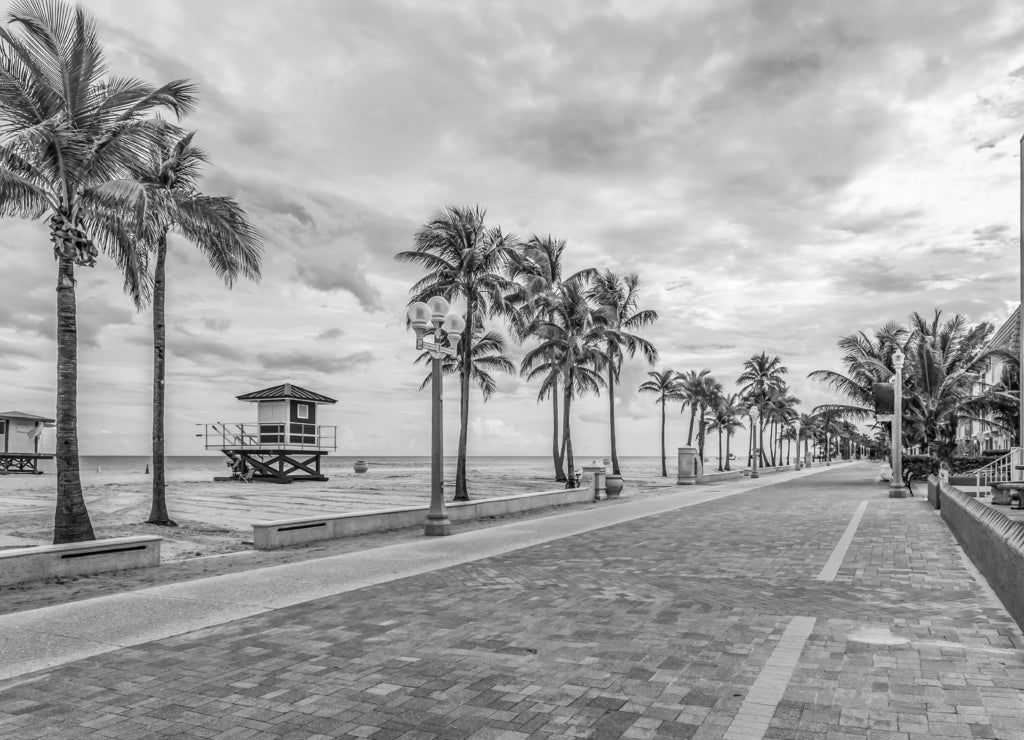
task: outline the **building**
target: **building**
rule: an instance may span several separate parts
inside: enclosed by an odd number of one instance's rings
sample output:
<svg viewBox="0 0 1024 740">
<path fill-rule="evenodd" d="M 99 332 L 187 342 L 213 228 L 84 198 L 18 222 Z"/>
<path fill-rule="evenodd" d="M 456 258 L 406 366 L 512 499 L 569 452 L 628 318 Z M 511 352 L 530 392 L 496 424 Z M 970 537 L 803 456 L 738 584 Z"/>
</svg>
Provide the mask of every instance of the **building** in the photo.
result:
<svg viewBox="0 0 1024 740">
<path fill-rule="evenodd" d="M 40 474 L 37 461 L 53 458 L 54 452 L 42 448 L 41 437 L 45 428 L 53 428 L 54 419 L 18 411 L 0 412 L 0 473 L 5 474 L 21 473 L 30 474 Z"/>
<path fill-rule="evenodd" d="M 1004 429 L 987 422 L 991 422 L 991 415 L 986 415 L 986 422 L 964 420 L 958 425 L 957 434 L 956 454 L 966 456 L 980 456 L 987 451 L 998 450 L 1008 450 L 1012 444 L 1014 435 Z M 1014 358 L 1020 358 L 1021 324 L 1021 311 L 1019 306 L 993 335 L 986 346 L 986 351 L 1001 348 L 1011 353 Z M 979 381 L 975 384 L 974 393 L 979 394 L 1000 382 L 1006 360 L 997 357 L 992 359 Z"/>
</svg>

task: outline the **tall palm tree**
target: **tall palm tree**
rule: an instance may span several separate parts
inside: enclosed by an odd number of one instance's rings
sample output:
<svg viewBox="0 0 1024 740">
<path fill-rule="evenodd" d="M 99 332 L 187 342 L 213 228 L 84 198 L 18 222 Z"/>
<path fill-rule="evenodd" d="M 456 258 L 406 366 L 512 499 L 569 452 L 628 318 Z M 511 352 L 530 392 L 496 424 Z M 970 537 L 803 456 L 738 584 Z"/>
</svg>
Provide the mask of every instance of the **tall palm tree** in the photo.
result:
<svg viewBox="0 0 1024 740">
<path fill-rule="evenodd" d="M 607 357 L 607 379 L 612 472 L 615 476 L 621 473 L 617 455 L 614 406 L 614 390 L 618 382 L 624 356 L 634 357 L 639 351 L 650 365 L 656 362 L 658 357 L 657 349 L 647 340 L 635 333 L 641 329 L 654 323 L 658 317 L 657 311 L 647 309 L 638 309 L 639 297 L 639 277 L 636 273 L 620 276 L 607 269 L 594 277 L 589 295 L 597 304 L 606 317 L 605 353 Z"/>
<path fill-rule="evenodd" d="M 747 398 L 752 405 L 758 406 L 760 413 L 759 427 L 757 431 L 758 437 L 759 456 L 763 462 L 767 462 L 763 436 L 764 427 L 770 421 L 765 418 L 764 406 L 768 399 L 768 394 L 771 389 L 776 389 L 784 385 L 784 376 L 788 371 L 778 356 L 769 356 L 763 350 L 759 355 L 755 355 L 744 362 L 743 370 L 736 382 L 740 387 L 740 394 Z"/>
<path fill-rule="evenodd" d="M 741 416 L 746 413 L 738 394 L 722 395 L 716 410 L 716 419 L 718 427 L 726 434 L 725 464 L 724 468 L 725 472 L 731 470 L 731 438 L 744 426 L 741 420 Z"/>
<path fill-rule="evenodd" d="M 0 146 L 0 215 L 35 219 L 47 216 L 57 267 L 57 351 L 56 446 L 57 488 L 54 543 L 63 543 L 95 539 L 82 493 L 78 452 L 77 407 L 77 323 L 75 267 L 93 267 L 100 249 L 115 261 L 125 278 L 125 288 L 139 306 L 146 300 L 145 252 L 139 248 L 133 216 L 138 216 L 145 202 L 143 189 L 126 177 L 127 167 L 149 149 L 162 127 L 147 115 L 164 108 L 179 117 L 192 111 L 195 88 L 185 80 L 156 87 L 132 78 L 109 77 L 94 19 L 81 8 L 53 0 L 16 0 L 9 9 L 6 27 L 0 27 L 0 124 L 3 136 Z"/>
<path fill-rule="evenodd" d="M 517 340 L 521 342 L 534 335 L 539 322 L 554 323 L 557 305 L 561 300 L 561 287 L 564 283 L 584 285 L 597 270 L 586 268 L 568 276 L 563 276 L 563 255 L 566 245 L 564 240 L 533 235 L 520 249 L 510 252 L 509 275 L 516 285 L 508 297 L 508 303 L 516 309 L 509 313 L 510 326 Z M 541 385 L 537 401 L 550 397 L 552 405 L 552 458 L 556 481 L 566 481 L 560 441 L 559 387 L 560 367 L 557 357 L 552 357 L 549 366 L 552 374 Z"/>
<path fill-rule="evenodd" d="M 438 294 L 449 300 L 459 298 L 465 301 L 465 334 L 473 337 L 485 316 L 498 316 L 506 307 L 505 297 L 516 286 L 503 274 L 518 243 L 514 236 L 503 234 L 500 227 L 486 227 L 485 211 L 480 208 L 450 205 L 439 209 L 415 234 L 415 250 L 399 252 L 395 257 L 398 261 L 418 263 L 426 269 L 427 274 L 412 287 L 410 304 Z M 470 385 L 473 375 L 473 358 L 471 352 L 460 352 L 460 429 L 454 501 L 469 500 L 466 477 Z"/>
<path fill-rule="evenodd" d="M 703 466 L 707 424 L 706 414 L 709 409 L 714 410 L 721 401 L 723 389 L 720 383 L 713 376 L 702 373 L 702 381 L 695 395 L 698 416 L 698 454 Z"/>
<path fill-rule="evenodd" d="M 679 377 L 678 373 L 670 368 L 663 371 L 649 371 L 648 375 L 651 379 L 640 385 L 638 391 L 657 394 L 656 402 L 661 404 L 661 458 L 662 476 L 667 478 L 665 437 L 666 421 L 666 403 L 670 400 L 678 400 L 680 396 L 678 381 Z"/>
<path fill-rule="evenodd" d="M 710 374 L 710 369 L 704 369 L 700 371 L 688 370 L 680 375 L 679 380 L 680 398 L 683 402 L 680 411 L 682 415 L 689 407 L 690 413 L 690 419 L 688 427 L 687 446 L 692 446 L 694 429 L 698 406 L 697 399 L 705 377 Z"/>
<path fill-rule="evenodd" d="M 604 382 L 600 371 L 608 361 L 603 348 L 606 341 L 606 331 L 603 314 L 594 310 L 582 285 L 565 283 L 560 287 L 561 297 L 554 313 L 555 321 L 540 321 L 534 330 L 543 342 L 525 354 L 520 371 L 530 380 L 540 377 L 549 382 L 553 367 L 558 367 L 563 394 L 563 414 L 562 447 L 569 472 L 575 471 L 570 421 L 572 400 L 586 393 L 598 393 Z"/>
<path fill-rule="evenodd" d="M 208 161 L 205 153 L 193 143 L 193 133 L 183 135 L 167 126 L 162 135 L 145 158 L 129 165 L 129 174 L 145 188 L 147 197 L 143 241 L 155 254 L 153 274 L 153 338 L 154 360 L 153 390 L 153 462 L 152 501 L 148 523 L 170 526 L 177 526 L 168 515 L 165 493 L 164 424 L 166 357 L 165 307 L 168 235 L 173 231 L 192 243 L 203 253 L 212 268 L 229 288 L 240 275 L 254 280 L 259 278 L 262 249 L 261 239 L 241 206 L 230 197 L 203 195 L 198 187 L 201 165 Z"/>
</svg>

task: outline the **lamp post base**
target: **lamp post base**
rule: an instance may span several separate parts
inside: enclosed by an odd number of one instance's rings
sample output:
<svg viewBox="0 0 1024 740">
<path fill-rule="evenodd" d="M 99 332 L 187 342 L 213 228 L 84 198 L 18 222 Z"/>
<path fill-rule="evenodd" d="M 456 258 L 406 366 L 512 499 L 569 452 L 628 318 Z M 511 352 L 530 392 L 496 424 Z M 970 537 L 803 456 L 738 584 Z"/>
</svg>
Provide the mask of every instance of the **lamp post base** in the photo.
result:
<svg viewBox="0 0 1024 740">
<path fill-rule="evenodd" d="M 439 517 L 428 516 L 424 531 L 424 536 L 447 536 L 451 534 L 450 521 L 446 514 Z"/>
<path fill-rule="evenodd" d="M 907 492 L 905 487 L 901 486 L 891 486 L 889 489 L 889 498 L 903 498 L 907 497 Z"/>
</svg>

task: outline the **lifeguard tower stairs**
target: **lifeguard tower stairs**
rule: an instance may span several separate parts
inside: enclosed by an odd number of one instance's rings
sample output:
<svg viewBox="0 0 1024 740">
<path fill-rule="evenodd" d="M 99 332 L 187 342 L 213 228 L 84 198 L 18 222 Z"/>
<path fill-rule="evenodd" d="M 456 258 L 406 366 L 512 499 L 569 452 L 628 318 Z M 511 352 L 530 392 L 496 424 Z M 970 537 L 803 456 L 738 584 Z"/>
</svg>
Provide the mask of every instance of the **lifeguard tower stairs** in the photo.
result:
<svg viewBox="0 0 1024 740">
<path fill-rule="evenodd" d="M 197 436 L 204 439 L 205 449 L 220 449 L 229 460 L 237 456 L 252 473 L 252 481 L 288 484 L 297 481 L 327 481 L 321 470 L 321 459 L 336 448 L 336 427 L 316 424 L 318 405 L 335 404 L 336 400 L 289 383 L 237 396 L 238 400 L 257 404 L 257 421 L 244 423 L 222 422 L 199 424 L 202 430 Z M 214 480 L 232 480 L 233 476 L 223 476 Z"/>
</svg>

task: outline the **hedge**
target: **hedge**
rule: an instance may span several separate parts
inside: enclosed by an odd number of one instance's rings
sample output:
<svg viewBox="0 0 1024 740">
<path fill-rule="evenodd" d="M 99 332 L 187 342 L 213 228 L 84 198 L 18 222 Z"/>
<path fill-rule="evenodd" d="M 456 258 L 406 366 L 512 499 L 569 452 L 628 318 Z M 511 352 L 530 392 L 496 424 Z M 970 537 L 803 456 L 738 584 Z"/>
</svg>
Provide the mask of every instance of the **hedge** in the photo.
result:
<svg viewBox="0 0 1024 740">
<path fill-rule="evenodd" d="M 903 455 L 902 460 L 903 470 L 910 470 L 914 479 L 924 480 L 931 474 L 937 475 L 939 468 L 939 459 L 928 455 Z M 975 470 L 992 462 L 992 457 L 954 457 L 951 462 L 951 474 L 961 474 Z"/>
</svg>

